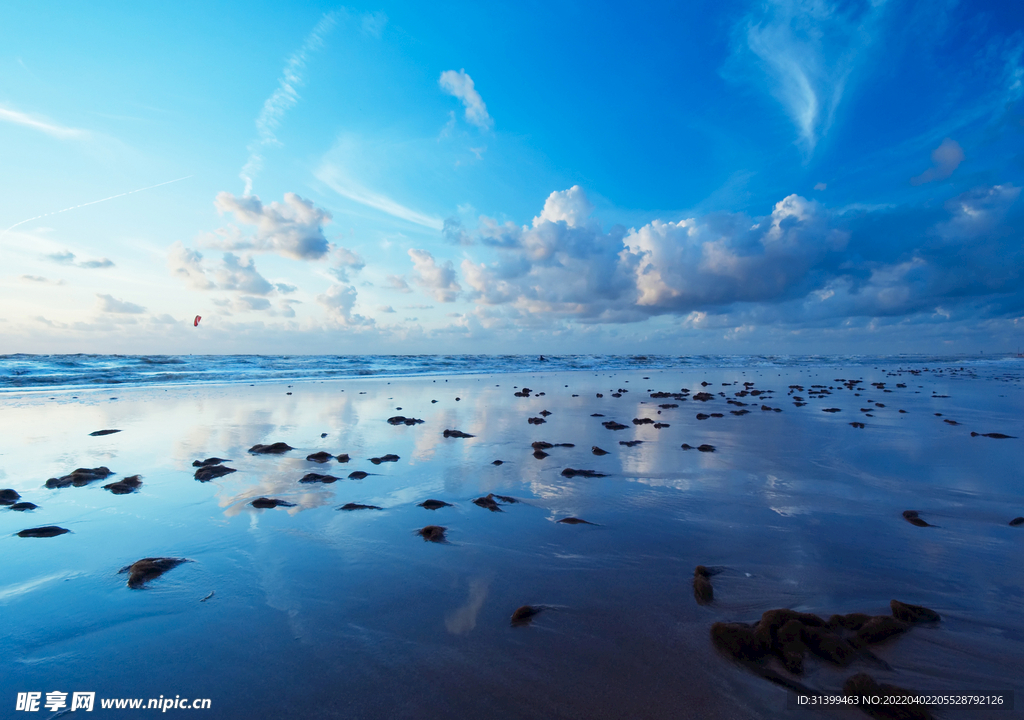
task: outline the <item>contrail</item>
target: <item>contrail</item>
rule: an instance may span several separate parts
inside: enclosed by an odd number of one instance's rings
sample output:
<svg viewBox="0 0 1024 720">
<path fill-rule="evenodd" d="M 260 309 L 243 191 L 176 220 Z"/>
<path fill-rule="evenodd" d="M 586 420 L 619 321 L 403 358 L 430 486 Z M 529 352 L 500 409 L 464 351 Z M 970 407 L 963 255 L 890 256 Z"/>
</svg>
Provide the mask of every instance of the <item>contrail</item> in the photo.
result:
<svg viewBox="0 0 1024 720">
<path fill-rule="evenodd" d="M 176 182 L 194 177 L 194 174 L 173 180 L 119 194 L 98 200 L 81 204 L 53 212 L 34 217 L 18 222 L 4 230 L 0 235 L 0 239 L 11 230 L 20 225 L 39 219 L 95 204 L 103 202 Z"/>
</svg>

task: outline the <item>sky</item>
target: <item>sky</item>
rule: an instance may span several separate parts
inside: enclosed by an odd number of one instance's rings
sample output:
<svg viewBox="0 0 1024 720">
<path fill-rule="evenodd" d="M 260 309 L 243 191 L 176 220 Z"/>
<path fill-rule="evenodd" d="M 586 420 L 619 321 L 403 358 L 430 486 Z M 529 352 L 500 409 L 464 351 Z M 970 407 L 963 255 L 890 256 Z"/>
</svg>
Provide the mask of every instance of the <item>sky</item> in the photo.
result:
<svg viewBox="0 0 1024 720">
<path fill-rule="evenodd" d="M 1024 6 L 1010 2 L 799 1 L 646 3 L 642 8 L 587 2 L 334 5 L 316 2 L 69 3 L 16 0 L 5 5 L 0 44 L 0 353 L 257 353 L 261 354 L 462 353 L 790 354 L 1015 352 L 1024 342 Z"/>
</svg>

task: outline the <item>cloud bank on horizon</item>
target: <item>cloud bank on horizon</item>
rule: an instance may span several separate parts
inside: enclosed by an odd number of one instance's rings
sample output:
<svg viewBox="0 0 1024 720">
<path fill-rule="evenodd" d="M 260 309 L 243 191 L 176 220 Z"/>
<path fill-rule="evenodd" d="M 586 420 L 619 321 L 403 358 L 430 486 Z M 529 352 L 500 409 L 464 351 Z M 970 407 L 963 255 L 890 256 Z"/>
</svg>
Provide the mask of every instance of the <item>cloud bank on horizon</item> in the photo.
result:
<svg viewBox="0 0 1024 720">
<path fill-rule="evenodd" d="M 971 8 L 908 3 L 779 0 L 718 13 L 719 34 L 700 31 L 653 48 L 648 27 L 671 20 L 684 27 L 692 9 L 607 26 L 626 47 L 640 47 L 612 68 L 568 24 L 559 47 L 531 39 L 511 63 L 495 60 L 528 19 L 506 9 L 490 19 L 505 32 L 478 41 L 453 29 L 447 36 L 401 3 L 360 15 L 343 9 L 298 22 L 283 15 L 260 29 L 276 46 L 259 64 L 233 67 L 246 97 L 207 91 L 231 107 L 202 122 L 203 132 L 225 138 L 201 153 L 134 131 L 138 121 L 174 129 L 167 111 L 128 91 L 104 114 L 79 104 L 52 105 L 25 89 L 4 99 L 0 130 L 25 134 L 24 182 L 10 188 L 24 210 L 0 242 L 10 261 L 3 292 L 9 311 L 5 351 L 78 351 L 116 346 L 119 352 L 964 352 L 1014 350 L 1024 329 L 1024 151 L 1024 11 L 998 5 Z M 98 172 L 131 187 L 152 170 L 185 170 L 201 181 L 154 185 L 75 206 Z M 68 170 L 68 181 L 32 180 L 41 160 Z M 260 87 L 271 88 L 256 113 L 256 140 L 244 144 Z M 199 36 L 220 37 L 217 17 L 197 19 Z M 42 212 L 46 206 L 80 208 L 75 214 Z M 116 178 L 103 152 L 122 161 Z M 205 318 L 201 335 L 190 324 L 197 312 Z"/>
</svg>

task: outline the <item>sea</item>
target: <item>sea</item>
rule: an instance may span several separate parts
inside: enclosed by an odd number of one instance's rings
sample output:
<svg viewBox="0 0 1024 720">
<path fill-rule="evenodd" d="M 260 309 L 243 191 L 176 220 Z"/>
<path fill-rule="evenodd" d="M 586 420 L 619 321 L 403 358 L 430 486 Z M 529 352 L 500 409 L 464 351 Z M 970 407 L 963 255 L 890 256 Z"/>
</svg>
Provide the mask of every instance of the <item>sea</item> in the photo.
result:
<svg viewBox="0 0 1024 720">
<path fill-rule="evenodd" d="M 43 390 L 59 388 L 78 389 L 112 386 L 162 386 L 240 383 L 246 384 L 367 377 L 401 377 L 575 371 L 679 370 L 709 368 L 787 368 L 878 367 L 918 369 L 940 367 L 958 368 L 992 377 L 1005 372 L 1012 376 L 1024 366 L 1024 357 L 1011 353 L 983 355 L 706 355 L 609 355 L 605 354 L 535 355 L 184 355 L 16 354 L 0 355 L 0 392 Z"/>
</svg>

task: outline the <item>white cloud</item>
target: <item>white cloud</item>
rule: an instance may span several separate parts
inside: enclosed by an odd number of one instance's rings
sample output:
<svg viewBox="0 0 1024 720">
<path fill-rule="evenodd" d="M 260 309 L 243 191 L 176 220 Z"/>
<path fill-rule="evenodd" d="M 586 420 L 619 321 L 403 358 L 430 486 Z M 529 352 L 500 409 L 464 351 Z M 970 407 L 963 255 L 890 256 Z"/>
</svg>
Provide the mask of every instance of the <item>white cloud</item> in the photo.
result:
<svg viewBox="0 0 1024 720">
<path fill-rule="evenodd" d="M 329 271 L 335 278 L 342 282 L 348 282 L 348 270 L 357 272 L 365 267 L 365 262 L 361 256 L 354 252 L 346 248 L 337 245 L 332 251 L 332 266 Z"/>
<path fill-rule="evenodd" d="M 293 193 L 285 193 L 283 203 L 274 202 L 264 205 L 258 196 L 237 197 L 227 192 L 220 192 L 215 199 L 215 205 L 220 213 L 231 212 L 240 224 L 255 227 L 253 235 L 246 235 L 237 226 L 231 225 L 204 236 L 200 240 L 204 246 L 224 250 L 248 250 L 272 252 L 288 257 L 305 260 L 320 259 L 327 254 L 330 246 L 324 234 L 323 226 L 331 221 L 332 215 L 323 209 Z"/>
<path fill-rule="evenodd" d="M 114 263 L 105 257 L 98 260 L 89 260 L 81 261 L 76 259 L 76 255 L 69 251 L 48 254 L 43 257 L 57 263 L 87 269 L 107 268 L 114 267 Z"/>
<path fill-rule="evenodd" d="M 309 56 L 323 45 L 323 38 L 336 22 L 336 13 L 326 13 L 305 40 L 301 48 L 288 59 L 283 70 L 276 89 L 267 99 L 255 121 L 258 139 L 249 146 L 250 155 L 239 176 L 245 183 L 244 196 L 250 195 L 252 188 L 252 179 L 262 168 L 262 153 L 264 147 L 280 144 L 275 134 L 285 113 L 295 105 L 298 99 L 297 88 L 303 84 L 302 72 Z"/>
<path fill-rule="evenodd" d="M 767 79 L 769 91 L 783 106 L 798 130 L 800 144 L 807 155 L 811 154 L 819 141 L 829 130 L 851 74 L 874 38 L 875 30 L 884 11 L 885 2 L 872 2 L 865 7 L 833 5 L 826 0 L 771 0 L 757 6 L 761 13 L 748 15 L 738 29 L 739 40 L 732 62 L 741 64 L 752 55 Z"/>
<path fill-rule="evenodd" d="M 215 289 L 215 284 L 208 278 L 202 265 L 202 254 L 197 251 L 186 248 L 181 242 L 177 241 L 172 245 L 168 254 L 167 264 L 173 275 L 184 280 L 193 288 L 203 290 Z"/>
<path fill-rule="evenodd" d="M 941 144 L 931 153 L 933 166 L 909 181 L 915 186 L 950 177 L 965 158 L 962 148 L 957 142 L 949 138 L 945 138 Z"/>
<path fill-rule="evenodd" d="M 400 276 L 394 275 L 387 275 L 385 282 L 385 287 L 404 293 L 411 293 L 412 290 L 405 279 Z"/>
<path fill-rule="evenodd" d="M 222 265 L 217 272 L 217 282 L 219 289 L 237 291 L 254 295 L 268 295 L 274 288 L 256 269 L 253 259 L 248 257 L 239 257 L 231 253 L 224 253 Z"/>
<path fill-rule="evenodd" d="M 406 207 L 386 196 L 368 190 L 345 176 L 338 167 L 326 161 L 316 173 L 316 177 L 341 196 L 358 203 L 376 209 L 403 220 L 439 231 L 443 229 L 443 221 L 439 218 L 424 214 Z"/>
<path fill-rule="evenodd" d="M 22 275 L 21 279 L 26 282 L 47 284 L 60 285 L 64 284 L 64 280 L 51 280 L 45 277 L 28 275 Z"/>
<path fill-rule="evenodd" d="M 415 282 L 439 302 L 454 302 L 461 288 L 456 279 L 456 274 L 451 261 L 447 261 L 443 264 L 439 265 L 430 253 L 424 250 L 410 249 L 408 253 L 414 264 Z"/>
<path fill-rule="evenodd" d="M 99 311 L 107 313 L 130 314 L 139 314 L 145 312 L 146 308 L 133 303 L 113 298 L 111 295 L 97 294 L 96 296 L 99 300 Z"/>
<path fill-rule="evenodd" d="M 0 107 L 0 121 L 8 122 L 30 128 L 61 139 L 81 138 L 87 135 L 86 131 L 74 128 L 60 126 L 11 109 Z"/>
<path fill-rule="evenodd" d="M 357 296 L 357 292 L 353 286 L 345 284 L 336 283 L 331 285 L 325 293 L 317 296 L 316 301 L 326 308 L 330 316 L 339 323 L 346 326 L 372 325 L 373 321 L 352 312 Z"/>
<path fill-rule="evenodd" d="M 463 69 L 459 71 L 448 70 L 441 73 L 439 80 L 440 87 L 447 93 L 459 99 L 465 107 L 465 114 L 466 120 L 484 130 L 489 129 L 494 123 L 487 111 L 485 103 L 475 88 L 472 78 Z"/>
</svg>

